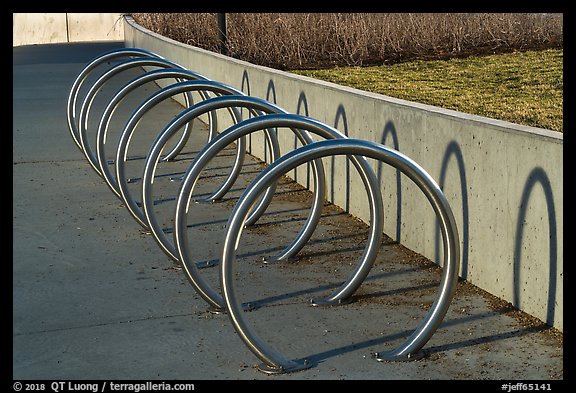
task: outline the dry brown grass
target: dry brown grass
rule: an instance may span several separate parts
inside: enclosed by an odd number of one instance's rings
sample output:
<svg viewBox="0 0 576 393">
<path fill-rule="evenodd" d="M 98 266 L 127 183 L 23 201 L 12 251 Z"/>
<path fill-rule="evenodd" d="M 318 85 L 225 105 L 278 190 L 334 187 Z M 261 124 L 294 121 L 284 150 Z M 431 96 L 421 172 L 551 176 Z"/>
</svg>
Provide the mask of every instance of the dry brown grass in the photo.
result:
<svg viewBox="0 0 576 393">
<path fill-rule="evenodd" d="M 441 59 L 466 56 L 563 47 L 563 14 L 507 13 L 279 13 L 228 13 L 227 18 L 228 55 L 257 64 L 283 69 L 325 68 L 335 66 L 368 65 L 382 65 L 417 59 Z M 177 41 L 215 51 L 220 51 L 217 18 L 215 13 L 133 13 L 135 21 L 148 29 Z"/>
</svg>

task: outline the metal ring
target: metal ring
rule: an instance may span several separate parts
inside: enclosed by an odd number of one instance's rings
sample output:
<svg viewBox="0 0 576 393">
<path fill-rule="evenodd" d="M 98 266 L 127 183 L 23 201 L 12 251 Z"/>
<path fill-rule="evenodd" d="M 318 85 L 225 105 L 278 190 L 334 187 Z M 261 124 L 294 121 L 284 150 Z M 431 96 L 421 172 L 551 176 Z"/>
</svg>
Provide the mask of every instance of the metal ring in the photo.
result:
<svg viewBox="0 0 576 393">
<path fill-rule="evenodd" d="M 148 51 L 136 48 L 122 48 L 107 52 L 97 57 L 88 64 L 79 74 L 75 80 L 70 90 L 67 103 L 67 120 L 69 129 L 75 143 L 80 150 L 84 153 L 84 148 L 81 143 L 76 116 L 76 110 L 79 92 L 82 85 L 90 73 L 101 64 L 109 61 L 115 58 L 122 57 L 126 57 L 155 58 L 164 59 L 163 57 Z M 165 157 L 166 161 L 174 158 L 185 144 L 189 135 L 191 126 L 187 125 L 183 132 L 181 138 L 175 146 Z M 185 96 L 185 103 L 188 107 L 192 101 L 191 97 Z M 184 70 L 184 67 L 174 63 L 174 67 Z M 197 73 L 198 79 L 208 79 L 198 74 Z M 209 124 L 212 128 L 212 123 Z"/>
<path fill-rule="evenodd" d="M 192 284 L 205 300 L 215 309 L 224 310 L 222 298 L 202 278 L 191 260 L 191 252 L 188 245 L 186 213 L 194 185 L 205 165 L 217 152 L 237 138 L 267 127 L 283 127 L 310 132 L 328 139 L 347 137 L 335 129 L 315 120 L 298 115 L 282 113 L 263 116 L 246 120 L 222 133 L 201 151 L 185 176 L 178 198 L 175 219 L 175 241 L 180 258 Z M 339 304 L 351 296 L 361 284 L 371 268 L 376 257 L 383 233 L 383 219 L 381 195 L 378 181 L 366 159 L 352 156 L 351 160 L 356 167 L 369 192 L 371 223 L 369 240 L 363 254 L 353 275 L 328 297 L 312 301 L 312 305 L 328 305 Z M 294 256 L 303 248 L 312 235 L 318 223 L 325 195 L 323 167 L 320 160 L 314 160 L 314 177 L 316 182 L 315 197 L 312 208 L 305 224 L 294 241 L 272 260 L 284 260 Z M 265 105 L 265 101 L 250 97 L 252 104 Z M 310 137 L 306 142 L 313 143 Z M 249 218 L 242 222 L 244 226 Z"/>
<path fill-rule="evenodd" d="M 142 208 L 139 207 L 129 191 L 128 182 L 125 171 L 125 164 L 127 157 L 127 150 L 136 126 L 140 121 L 143 115 L 160 102 L 167 98 L 184 92 L 199 91 L 209 91 L 216 94 L 227 95 L 243 93 L 218 82 L 210 81 L 196 81 L 181 82 L 165 87 L 149 97 L 134 112 L 124 128 L 120 137 L 117 150 L 115 162 L 116 176 L 121 197 L 129 211 L 138 222 L 146 229 L 150 230 L 150 226 Z M 221 187 L 208 197 L 210 199 L 217 199 L 227 192 L 230 186 L 236 179 L 241 169 L 245 154 L 246 145 L 245 138 L 238 142 L 236 158 L 230 173 L 223 183 Z M 227 108 L 235 122 L 241 121 L 241 114 L 234 108 Z M 185 114 L 181 112 L 172 122 Z M 277 146 L 277 141 L 270 142 L 273 146 Z M 216 116 L 214 116 L 214 125 L 216 121 Z M 162 131 L 157 137 L 161 136 Z M 211 110 L 209 114 L 214 113 Z"/>
<path fill-rule="evenodd" d="M 90 110 L 95 97 L 98 92 L 104 84 L 106 82 L 115 75 L 130 68 L 138 67 L 153 66 L 167 68 L 179 67 L 175 63 L 159 58 L 135 58 L 137 59 L 128 60 L 115 66 L 102 75 L 98 79 L 91 87 L 84 99 L 81 108 L 79 118 L 79 140 L 82 147 L 82 150 L 93 169 L 97 172 L 99 176 L 103 177 L 98 164 L 96 156 L 89 143 L 87 137 L 88 119 Z M 181 149 L 180 143 L 175 149 Z"/>
<path fill-rule="evenodd" d="M 251 328 L 243 318 L 241 305 L 237 297 L 234 282 L 234 270 L 236 251 L 248 212 L 259 196 L 269 185 L 288 171 L 311 160 L 332 155 L 358 155 L 379 160 L 398 169 L 412 180 L 425 195 L 432 206 L 438 218 L 444 243 L 444 264 L 439 290 L 433 304 L 421 323 L 407 340 L 394 350 L 379 353 L 375 356 L 379 360 L 405 360 L 412 359 L 431 337 L 445 316 L 455 291 L 458 277 L 459 253 L 459 244 L 457 227 L 447 199 L 431 176 L 414 161 L 400 152 L 371 141 L 348 139 L 337 139 L 317 142 L 297 149 L 283 156 L 261 172 L 246 190 L 234 208 L 227 225 L 228 229 L 224 243 L 221 261 L 221 285 L 228 313 L 234 327 L 245 344 L 263 363 L 261 370 L 267 372 L 284 372 L 295 371 L 311 366 L 305 362 L 290 360 L 266 344 Z"/>
<path fill-rule="evenodd" d="M 82 85 L 90 73 L 100 65 L 115 58 L 128 56 L 129 57 L 152 57 L 161 58 L 161 56 L 148 51 L 137 48 L 122 48 L 120 49 L 112 50 L 96 57 L 85 66 L 75 79 L 70 90 L 67 101 L 67 121 L 70 133 L 75 143 L 80 150 L 83 150 L 79 140 L 79 134 L 76 116 L 76 110 L 79 91 Z"/>
<path fill-rule="evenodd" d="M 144 171 L 142 178 L 142 210 L 144 214 L 145 220 L 149 228 L 161 249 L 172 259 L 179 263 L 180 261 L 177 255 L 175 247 L 165 235 L 156 218 L 153 207 L 152 192 L 155 171 L 162 151 L 167 141 L 185 124 L 191 120 L 207 112 L 222 108 L 236 107 L 229 99 L 230 95 L 226 95 L 209 99 L 201 102 L 183 111 L 168 124 L 159 134 L 152 146 L 147 156 Z M 244 159 L 245 143 L 245 139 L 241 138 L 238 144 L 238 154 L 230 174 L 222 185 L 210 198 L 221 198 L 234 183 L 241 171 Z M 273 148 L 274 155 L 277 155 L 278 145 L 275 135 L 270 135 L 267 129 L 266 133 L 270 144 Z M 239 123 L 241 119 L 237 116 L 234 123 Z M 220 88 L 223 92 L 225 87 L 221 84 Z M 234 97 L 246 97 L 244 96 L 232 95 Z"/>
<path fill-rule="evenodd" d="M 178 252 L 178 256 L 190 282 L 197 291 L 210 305 L 215 310 L 222 311 L 224 303 L 222 297 L 204 281 L 194 263 L 186 230 L 188 208 L 195 185 L 203 169 L 220 151 L 235 141 L 257 131 L 270 128 L 276 128 L 278 123 L 271 114 L 283 114 L 288 115 L 283 109 L 262 99 L 247 96 L 243 97 L 229 96 L 214 103 L 220 105 L 226 102 L 237 107 L 244 107 L 258 110 L 269 114 L 245 120 L 229 128 L 223 132 L 201 150 L 185 174 L 178 195 L 176 206 L 174 222 L 174 243 Z M 325 197 L 325 177 L 323 163 L 319 160 L 313 162 L 313 173 L 315 185 L 313 205 L 305 225 L 295 240 L 282 252 L 276 256 L 267 258 L 266 262 L 285 260 L 292 257 L 302 249 L 316 227 L 320 218 L 321 210 Z M 275 189 L 275 182 L 266 191 L 260 201 L 251 211 L 245 224 L 250 225 L 257 221 L 269 205 L 274 195 Z M 304 130 L 291 128 L 304 144 L 314 143 L 312 137 Z M 275 154 L 274 161 L 278 158 Z"/>
<path fill-rule="evenodd" d="M 207 80 L 200 75 L 187 70 L 182 69 L 168 68 L 147 72 L 135 78 L 122 87 L 110 101 L 101 116 L 97 132 L 96 143 L 96 154 L 100 170 L 107 184 L 116 195 L 121 198 L 117 180 L 108 167 L 107 159 L 105 153 L 105 145 L 108 133 L 109 125 L 112 115 L 120 103 L 128 94 L 146 83 L 164 78 L 173 78 L 177 80 Z M 177 144 L 178 149 L 173 149 L 170 153 L 164 160 L 172 159 L 179 153 L 186 143 L 191 133 L 185 132 Z M 188 108 L 193 101 L 191 91 L 184 94 L 186 101 L 186 105 Z M 217 127 L 214 114 L 209 112 L 210 119 L 209 124 L 213 127 Z M 207 100 L 208 96 L 204 91 L 200 91 L 202 98 Z"/>
</svg>

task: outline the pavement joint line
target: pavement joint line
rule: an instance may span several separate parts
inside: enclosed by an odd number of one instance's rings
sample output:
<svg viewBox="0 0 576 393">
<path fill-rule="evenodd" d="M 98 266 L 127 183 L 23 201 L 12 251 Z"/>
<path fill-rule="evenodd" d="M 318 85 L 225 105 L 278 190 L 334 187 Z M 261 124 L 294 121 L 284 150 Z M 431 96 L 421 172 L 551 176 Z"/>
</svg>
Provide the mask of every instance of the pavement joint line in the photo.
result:
<svg viewBox="0 0 576 393">
<path fill-rule="evenodd" d="M 146 318 L 142 318 L 108 322 L 79 326 L 68 327 L 52 329 L 48 329 L 44 330 L 19 333 L 14 334 L 13 337 L 28 336 L 47 333 L 52 333 L 64 331 L 76 330 L 90 328 L 107 326 L 124 324 L 129 323 L 140 322 L 173 318 L 193 316 L 197 314 L 193 313 L 188 313 L 186 314 L 180 314 L 160 316 L 151 316 Z"/>
<path fill-rule="evenodd" d="M 13 165 L 26 164 L 53 164 L 81 162 L 85 162 L 85 159 L 69 159 L 67 160 L 63 159 L 61 160 L 44 160 L 24 161 L 15 161 L 14 160 Z"/>
</svg>

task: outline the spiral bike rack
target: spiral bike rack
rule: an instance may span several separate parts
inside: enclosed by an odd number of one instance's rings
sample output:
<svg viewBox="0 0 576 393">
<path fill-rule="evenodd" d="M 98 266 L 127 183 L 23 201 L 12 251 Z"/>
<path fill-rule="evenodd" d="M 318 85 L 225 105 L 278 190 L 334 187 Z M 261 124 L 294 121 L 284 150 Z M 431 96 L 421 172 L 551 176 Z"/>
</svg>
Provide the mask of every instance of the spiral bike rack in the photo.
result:
<svg viewBox="0 0 576 393">
<path fill-rule="evenodd" d="M 244 309 L 235 289 L 236 250 L 244 228 L 256 223 L 270 205 L 280 178 L 300 165 L 311 164 L 314 184 L 314 198 L 305 223 L 292 242 L 276 255 L 264 257 L 264 263 L 281 263 L 296 257 L 310 239 L 319 222 L 326 193 L 324 168 L 321 158 L 345 155 L 357 169 L 367 194 L 370 211 L 370 230 L 363 253 L 351 275 L 330 296 L 310 301 L 312 306 L 328 306 L 346 303 L 367 277 L 376 259 L 383 235 L 383 204 L 379 181 L 366 158 L 370 158 L 394 167 L 413 181 L 424 194 L 435 212 L 443 238 L 444 252 L 443 272 L 434 302 L 422 321 L 410 336 L 394 350 L 377 353 L 375 357 L 378 361 L 403 361 L 421 358 L 422 349 L 440 325 L 451 303 L 457 283 L 460 254 L 457 227 L 449 204 L 441 189 L 427 172 L 414 161 L 398 151 L 378 143 L 349 138 L 338 130 L 310 117 L 289 113 L 280 107 L 265 100 L 257 98 L 188 70 L 151 52 L 135 48 L 123 48 L 102 54 L 87 64 L 73 82 L 67 101 L 67 119 L 71 136 L 92 167 L 124 205 L 138 223 L 152 234 L 160 249 L 172 260 L 180 265 L 192 287 L 208 304 L 211 312 L 228 314 L 236 331 L 246 346 L 262 361 L 258 369 L 269 374 L 292 372 L 312 367 L 308 360 L 291 360 L 270 346 L 254 331 L 243 316 Z M 246 136 L 262 130 L 272 161 L 245 189 L 229 216 L 220 261 L 219 277 L 222 294 L 215 290 L 204 280 L 196 264 L 187 231 L 187 217 L 191 206 L 202 203 L 213 203 L 223 198 L 237 180 L 242 168 L 246 151 Z M 153 184 L 158 163 L 175 160 L 188 141 L 191 131 L 190 124 L 202 115 L 208 115 L 209 129 L 208 140 L 187 168 L 180 180 L 173 217 L 173 240 L 169 239 L 159 223 L 154 210 Z M 136 129 L 146 113 L 161 102 L 182 93 L 185 100 L 185 108 L 159 131 L 146 157 L 141 178 L 140 206 L 129 190 L 125 166 L 129 146 Z M 105 152 L 111 118 L 121 102 L 141 85 L 161 79 L 175 79 L 173 83 L 153 93 L 134 110 L 120 133 L 112 173 Z M 99 119 L 96 137 L 96 154 L 88 141 L 88 116 L 97 94 L 112 77 L 129 68 L 160 67 L 129 80 L 110 99 Z M 222 150 L 236 143 L 235 160 L 226 178 L 219 188 L 208 196 L 191 204 L 195 187 L 203 170 Z M 277 135 L 279 128 L 291 130 L 303 146 L 281 155 Z M 80 90 L 90 74 L 104 64 L 123 57 L 128 57 L 101 74 L 87 90 L 79 110 Z M 227 109 L 233 125 L 219 133 L 216 110 Z M 163 152 L 182 129 L 182 134 L 174 146 L 162 157 Z M 247 109 L 251 117 L 243 120 L 239 108 Z M 194 104 L 192 93 L 198 93 L 203 100 Z M 313 135 L 324 139 L 315 142 Z"/>
</svg>

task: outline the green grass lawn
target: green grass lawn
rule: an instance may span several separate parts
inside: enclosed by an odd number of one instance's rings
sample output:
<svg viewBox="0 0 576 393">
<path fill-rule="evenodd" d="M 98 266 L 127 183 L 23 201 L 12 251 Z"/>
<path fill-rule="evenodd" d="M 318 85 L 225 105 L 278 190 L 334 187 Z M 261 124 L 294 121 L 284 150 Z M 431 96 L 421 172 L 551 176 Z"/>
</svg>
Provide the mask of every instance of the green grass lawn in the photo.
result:
<svg viewBox="0 0 576 393">
<path fill-rule="evenodd" d="M 335 83 L 385 95 L 482 116 L 563 132 L 563 50 L 543 50 L 456 59 L 428 61 L 415 61 L 386 66 L 366 67 L 343 67 L 321 70 L 300 70 L 291 72 Z"/>
</svg>

